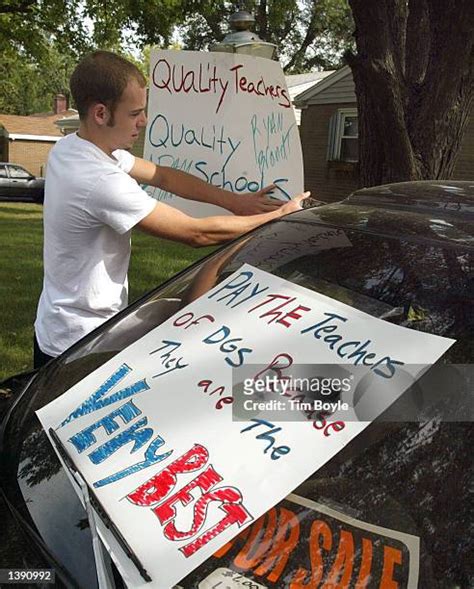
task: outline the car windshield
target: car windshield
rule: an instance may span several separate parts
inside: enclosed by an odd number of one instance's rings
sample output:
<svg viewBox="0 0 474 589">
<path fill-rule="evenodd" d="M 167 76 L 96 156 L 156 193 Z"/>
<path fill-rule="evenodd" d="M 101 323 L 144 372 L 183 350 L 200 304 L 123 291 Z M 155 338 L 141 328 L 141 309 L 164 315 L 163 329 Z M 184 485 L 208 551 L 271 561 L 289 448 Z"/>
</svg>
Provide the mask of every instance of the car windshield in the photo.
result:
<svg viewBox="0 0 474 589">
<path fill-rule="evenodd" d="M 177 279 L 145 297 L 126 312 L 110 322 L 108 329 L 103 329 L 64 357 L 65 365 L 89 356 L 92 367 L 94 354 L 117 353 L 215 285 L 247 263 L 309 289 L 326 295 L 372 315 L 410 328 L 457 339 L 449 354 L 450 361 L 467 362 L 472 358 L 472 345 L 469 340 L 473 325 L 470 295 L 473 284 L 472 256 L 468 247 L 461 245 L 444 244 L 414 239 L 402 239 L 328 227 L 309 222 L 301 222 L 288 220 L 263 228 L 251 239 L 242 239 L 184 273 Z"/>
<path fill-rule="evenodd" d="M 463 234 L 458 234 L 459 240 L 425 240 L 382 236 L 375 233 L 347 230 L 319 223 L 306 216 L 302 221 L 295 218 L 271 224 L 215 253 L 141 299 L 74 347 L 40 374 L 32 386 L 34 393 L 11 421 L 10 430 L 15 432 L 10 441 L 13 471 L 23 497 L 16 496 L 21 509 L 33 519 L 50 550 L 60 558 L 64 551 L 65 528 L 73 528 L 68 541 L 85 555 L 84 559 L 93 558 L 80 533 L 87 527 L 80 504 L 66 495 L 67 481 L 34 412 L 58 396 L 106 361 L 247 263 L 311 290 L 318 292 L 375 316 L 408 328 L 453 338 L 457 341 L 442 360 L 447 363 L 466 364 L 472 362 L 474 354 L 470 340 L 473 330 L 472 295 L 474 280 L 472 250 L 463 243 Z M 462 422 L 445 424 L 431 420 L 403 425 L 392 430 L 386 423 L 374 424 L 319 471 L 309 493 L 327 497 L 369 521 L 405 531 L 422 539 L 420 574 L 426 581 L 423 587 L 438 587 L 434 579 L 446 580 L 439 587 L 465 586 L 474 579 L 468 560 L 468 486 L 462 487 L 462 478 L 469 461 L 464 444 L 465 436 L 472 436 L 472 429 Z M 57 514 L 67 514 L 68 524 L 52 524 L 46 515 L 54 509 Z M 73 575 L 87 585 L 81 558 L 76 558 Z M 439 232 L 446 231 L 440 223 Z"/>
</svg>

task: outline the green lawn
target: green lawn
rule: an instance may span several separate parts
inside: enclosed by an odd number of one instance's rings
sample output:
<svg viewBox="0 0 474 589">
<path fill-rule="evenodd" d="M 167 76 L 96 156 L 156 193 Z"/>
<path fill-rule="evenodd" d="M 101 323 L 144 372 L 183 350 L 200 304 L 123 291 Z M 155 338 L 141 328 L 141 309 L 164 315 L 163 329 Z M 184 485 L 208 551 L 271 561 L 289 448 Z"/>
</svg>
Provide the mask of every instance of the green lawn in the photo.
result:
<svg viewBox="0 0 474 589">
<path fill-rule="evenodd" d="M 24 371 L 32 367 L 32 348 L 33 326 L 38 298 L 41 292 L 42 278 L 42 205 L 15 203 L 0 203 L 0 246 L 2 254 L 0 268 L 0 380 L 12 374 Z M 195 250 L 189 247 L 160 240 L 135 231 L 133 238 L 132 254 L 129 277 L 131 302 L 189 264 L 209 252 L 210 248 Z"/>
</svg>

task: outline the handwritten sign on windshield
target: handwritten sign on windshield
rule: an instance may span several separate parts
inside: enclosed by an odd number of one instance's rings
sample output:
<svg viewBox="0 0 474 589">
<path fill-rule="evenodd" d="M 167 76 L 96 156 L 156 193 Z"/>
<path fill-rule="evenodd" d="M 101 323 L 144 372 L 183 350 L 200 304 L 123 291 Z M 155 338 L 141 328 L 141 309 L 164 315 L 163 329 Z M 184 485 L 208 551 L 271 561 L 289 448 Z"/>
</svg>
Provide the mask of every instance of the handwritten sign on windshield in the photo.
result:
<svg viewBox="0 0 474 589">
<path fill-rule="evenodd" d="M 267 59 L 221 53 L 153 50 L 151 56 L 150 88 L 145 148 L 145 158 L 157 164 L 189 172 L 204 181 L 235 193 L 236 199 L 241 193 L 254 192 L 274 183 L 273 197 L 287 200 L 303 191 L 303 165 L 299 134 L 283 72 L 279 64 Z M 154 197 L 195 216 L 225 213 L 220 207 L 188 201 L 158 188 L 148 187 L 147 191 Z"/>
<path fill-rule="evenodd" d="M 371 422 L 358 420 L 354 407 L 356 379 L 331 379 L 341 394 L 329 417 L 301 404 L 296 386 L 288 386 L 288 366 L 302 364 L 318 366 L 343 364 L 347 373 L 361 364 L 373 378 L 378 411 L 384 411 L 420 374 L 415 365 L 431 366 L 454 341 L 411 330 L 379 320 L 340 302 L 246 265 L 97 369 L 37 414 L 46 432 L 51 428 L 152 582 L 147 584 L 130 562 L 111 550 L 129 586 L 171 587 L 252 522 L 277 503 L 337 453 Z M 261 404 L 271 403 L 274 413 L 286 398 L 296 417 L 289 421 L 269 420 Z M 327 374 L 313 383 L 328 388 Z M 261 396 L 265 376 L 269 376 L 266 399 Z M 101 530 L 107 546 L 112 546 L 107 531 Z M 238 403 L 248 416 L 234 409 Z M 391 391 L 385 396 L 385 383 Z"/>
</svg>

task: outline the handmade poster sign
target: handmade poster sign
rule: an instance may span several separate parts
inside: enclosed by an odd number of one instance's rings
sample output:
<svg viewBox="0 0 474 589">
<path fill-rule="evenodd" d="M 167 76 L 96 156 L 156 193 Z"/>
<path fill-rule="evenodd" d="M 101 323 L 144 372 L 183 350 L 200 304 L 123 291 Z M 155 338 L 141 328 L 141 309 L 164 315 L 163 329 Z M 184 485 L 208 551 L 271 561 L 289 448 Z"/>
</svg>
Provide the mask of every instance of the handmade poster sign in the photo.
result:
<svg viewBox="0 0 474 589">
<path fill-rule="evenodd" d="M 165 321 L 38 412 L 39 419 L 69 467 L 78 470 L 112 524 L 111 531 L 98 527 L 129 587 L 171 588 L 215 551 L 277 503 L 361 432 L 370 422 L 359 422 L 353 409 L 354 387 L 345 387 L 331 416 L 322 419 L 315 410 L 299 410 L 296 387 L 285 388 L 286 397 L 295 410 L 295 420 L 272 424 L 261 411 L 259 383 L 266 373 L 287 384 L 287 368 L 293 364 L 342 365 L 349 372 L 362 363 L 373 378 L 380 412 L 420 375 L 419 364 L 426 369 L 450 347 L 454 341 L 403 328 L 377 319 L 340 302 L 298 286 L 245 264 L 241 269 Z M 241 374 L 251 372 L 251 365 L 266 367 L 242 383 Z M 250 417 L 235 416 L 233 410 L 238 401 Z M 280 400 L 284 397 L 278 388 L 266 390 Z M 391 385 L 385 402 L 385 383 Z M 114 549 L 119 537 L 122 550 Z M 242 390 L 243 400 L 234 398 Z M 261 412 L 253 418 L 255 408 Z"/>
<path fill-rule="evenodd" d="M 266 59 L 222 53 L 153 50 L 151 54 L 150 87 L 144 157 L 154 163 L 188 172 L 207 182 L 235 193 L 235 198 L 245 192 L 255 192 L 268 185 L 275 184 L 273 196 L 285 200 L 303 192 L 303 164 L 299 134 L 283 72 L 279 63 Z M 194 216 L 204 216 L 229 212 L 217 206 L 191 202 L 154 187 L 146 187 L 149 194 Z"/>
</svg>

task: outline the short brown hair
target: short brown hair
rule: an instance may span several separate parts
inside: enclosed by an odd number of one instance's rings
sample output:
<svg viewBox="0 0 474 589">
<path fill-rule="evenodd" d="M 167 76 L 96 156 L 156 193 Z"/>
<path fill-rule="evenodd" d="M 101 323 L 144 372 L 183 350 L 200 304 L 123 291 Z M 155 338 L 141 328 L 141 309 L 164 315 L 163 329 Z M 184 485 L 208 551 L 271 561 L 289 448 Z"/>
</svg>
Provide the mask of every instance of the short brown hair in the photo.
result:
<svg viewBox="0 0 474 589">
<path fill-rule="evenodd" d="M 70 79 L 70 88 L 80 119 L 86 117 L 90 107 L 96 103 L 104 104 L 110 109 L 112 116 L 118 102 L 130 79 L 135 79 L 142 87 L 146 87 L 146 81 L 143 75 L 135 65 L 126 59 L 114 53 L 100 50 L 92 53 L 83 58 L 76 67 Z"/>
</svg>

